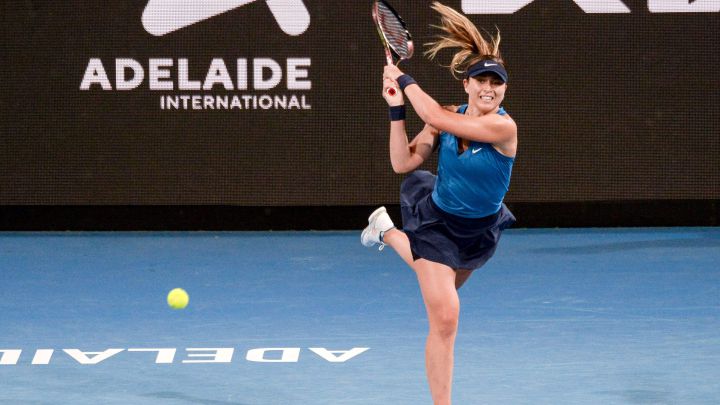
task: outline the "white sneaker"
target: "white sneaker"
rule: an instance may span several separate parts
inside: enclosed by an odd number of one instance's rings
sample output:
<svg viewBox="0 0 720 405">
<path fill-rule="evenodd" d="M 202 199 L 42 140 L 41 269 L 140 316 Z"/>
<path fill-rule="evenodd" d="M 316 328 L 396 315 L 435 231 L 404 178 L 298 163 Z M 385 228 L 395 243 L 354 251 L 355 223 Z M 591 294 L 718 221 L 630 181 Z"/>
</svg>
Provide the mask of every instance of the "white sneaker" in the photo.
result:
<svg viewBox="0 0 720 405">
<path fill-rule="evenodd" d="M 384 206 L 375 210 L 368 218 L 369 225 L 362 231 L 361 240 L 362 245 L 369 247 L 380 244 L 379 250 L 383 249 L 385 245 L 382 240 L 383 234 L 395 227 Z"/>
</svg>

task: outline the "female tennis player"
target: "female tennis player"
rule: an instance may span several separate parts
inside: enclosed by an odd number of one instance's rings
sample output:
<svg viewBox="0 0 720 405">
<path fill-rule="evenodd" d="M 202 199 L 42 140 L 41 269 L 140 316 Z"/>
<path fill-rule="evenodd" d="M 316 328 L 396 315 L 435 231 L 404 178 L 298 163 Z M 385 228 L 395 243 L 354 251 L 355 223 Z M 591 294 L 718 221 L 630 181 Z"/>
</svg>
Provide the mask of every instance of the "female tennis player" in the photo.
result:
<svg viewBox="0 0 720 405">
<path fill-rule="evenodd" d="M 426 346 L 426 372 L 434 404 L 450 404 L 453 367 L 453 353 L 459 315 L 459 299 L 457 291 L 476 269 L 484 265 L 494 253 L 502 231 L 514 223 L 515 218 L 502 202 L 508 189 L 517 145 L 517 126 L 501 105 L 507 89 L 508 76 L 499 51 L 500 34 L 487 40 L 467 18 L 453 9 L 436 2 L 431 7 L 441 15 L 441 34 L 426 52 L 433 60 L 439 51 L 448 48 L 458 48 L 448 68 L 457 79 L 461 75 L 468 102 L 462 106 L 442 107 L 409 76 L 393 65 L 385 66 L 383 78 L 383 95 L 390 107 L 390 160 L 395 173 L 412 173 L 403 181 L 400 196 L 403 230 L 397 229 L 383 206 L 370 214 L 368 227 L 362 232 L 361 241 L 364 246 L 390 245 L 416 273 L 428 315 L 429 331 Z M 404 98 L 409 100 L 416 112 L 426 125 L 410 143 L 406 134 Z M 439 160 L 436 177 L 428 171 L 415 171 L 430 155 L 435 148 L 439 148 Z M 387 90 L 392 87 L 402 89 L 391 96 Z"/>
</svg>

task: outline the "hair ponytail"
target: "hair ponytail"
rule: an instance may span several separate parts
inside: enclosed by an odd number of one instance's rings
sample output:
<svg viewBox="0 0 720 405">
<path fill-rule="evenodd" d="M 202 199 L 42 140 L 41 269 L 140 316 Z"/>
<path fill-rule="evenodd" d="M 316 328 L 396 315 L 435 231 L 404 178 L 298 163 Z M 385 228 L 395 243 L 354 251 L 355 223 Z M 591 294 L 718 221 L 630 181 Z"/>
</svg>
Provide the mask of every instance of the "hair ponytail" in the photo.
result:
<svg viewBox="0 0 720 405">
<path fill-rule="evenodd" d="M 499 30 L 495 36 L 490 35 L 490 40 L 486 39 L 469 19 L 454 9 L 434 1 L 430 7 L 441 15 L 441 24 L 432 26 L 441 30 L 436 41 L 424 44 L 430 48 L 424 53 L 433 61 L 440 50 L 448 48 L 459 48 L 452 58 L 449 68 L 454 77 L 458 78 L 464 76 L 470 66 L 482 60 L 493 60 L 504 65 L 499 48 L 501 38 Z"/>
</svg>

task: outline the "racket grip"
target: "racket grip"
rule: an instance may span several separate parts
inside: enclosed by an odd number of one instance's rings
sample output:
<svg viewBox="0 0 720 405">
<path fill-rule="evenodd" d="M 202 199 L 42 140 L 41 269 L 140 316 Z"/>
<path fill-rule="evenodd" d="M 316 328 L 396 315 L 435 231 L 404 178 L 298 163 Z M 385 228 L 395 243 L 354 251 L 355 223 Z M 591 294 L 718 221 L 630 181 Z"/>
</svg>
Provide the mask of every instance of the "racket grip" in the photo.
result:
<svg viewBox="0 0 720 405">
<path fill-rule="evenodd" d="M 393 87 L 389 87 L 386 91 L 386 93 L 390 96 L 395 96 L 397 94 L 397 90 Z"/>
</svg>

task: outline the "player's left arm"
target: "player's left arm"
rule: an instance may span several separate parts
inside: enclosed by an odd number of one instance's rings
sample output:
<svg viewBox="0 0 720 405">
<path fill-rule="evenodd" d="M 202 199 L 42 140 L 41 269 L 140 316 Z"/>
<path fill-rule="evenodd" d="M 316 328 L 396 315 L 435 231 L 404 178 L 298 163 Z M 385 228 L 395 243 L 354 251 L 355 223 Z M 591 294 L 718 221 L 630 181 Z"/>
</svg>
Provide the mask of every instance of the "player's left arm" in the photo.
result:
<svg viewBox="0 0 720 405">
<path fill-rule="evenodd" d="M 417 85 L 413 84 L 407 87 L 404 92 L 411 103 L 417 115 L 427 124 L 439 130 L 448 132 L 465 139 L 499 145 L 506 144 L 514 139 L 517 134 L 517 127 L 513 120 L 498 114 L 492 114 L 476 117 L 458 114 L 445 109 Z"/>
<path fill-rule="evenodd" d="M 495 113 L 479 117 L 473 117 L 454 113 L 451 109 L 444 108 L 416 84 L 410 84 L 404 89 L 404 93 L 410 101 L 416 113 L 424 122 L 440 131 L 445 131 L 465 139 L 498 145 L 505 145 L 515 141 L 517 134 L 517 128 L 513 120 Z M 384 68 L 384 77 L 396 81 L 403 73 L 396 65 L 389 65 Z"/>
</svg>

